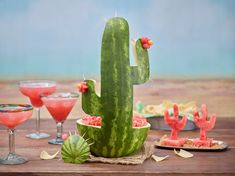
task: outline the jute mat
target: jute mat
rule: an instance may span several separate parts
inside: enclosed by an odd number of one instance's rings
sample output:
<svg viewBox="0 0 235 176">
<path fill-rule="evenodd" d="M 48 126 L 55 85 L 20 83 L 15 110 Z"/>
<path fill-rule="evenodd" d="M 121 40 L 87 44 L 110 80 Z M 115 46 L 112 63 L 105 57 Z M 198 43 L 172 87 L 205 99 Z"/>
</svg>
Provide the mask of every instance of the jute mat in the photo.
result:
<svg viewBox="0 0 235 176">
<path fill-rule="evenodd" d="M 142 164 L 144 161 L 152 156 L 154 149 L 154 145 L 151 143 L 145 143 L 141 149 L 140 151 L 135 154 L 131 156 L 116 158 L 110 158 L 98 157 L 91 155 L 90 154 L 90 159 L 88 159 L 88 162 L 97 162 L 113 164 L 122 164 L 127 165 L 131 164 L 135 165 L 138 164 Z"/>
</svg>

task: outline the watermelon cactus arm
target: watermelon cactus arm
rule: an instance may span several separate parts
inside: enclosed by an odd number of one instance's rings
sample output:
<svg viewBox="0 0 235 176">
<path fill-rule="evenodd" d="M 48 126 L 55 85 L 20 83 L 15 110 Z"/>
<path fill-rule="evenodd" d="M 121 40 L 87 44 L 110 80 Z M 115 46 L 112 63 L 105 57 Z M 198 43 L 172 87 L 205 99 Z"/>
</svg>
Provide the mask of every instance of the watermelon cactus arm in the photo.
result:
<svg viewBox="0 0 235 176">
<path fill-rule="evenodd" d="M 85 80 L 88 86 L 88 91 L 84 92 L 83 94 L 82 103 L 82 107 L 85 113 L 92 115 L 102 116 L 101 109 L 101 104 L 100 97 L 96 94 L 94 82 L 93 80 Z"/>
<path fill-rule="evenodd" d="M 131 66 L 132 83 L 135 84 L 141 84 L 147 81 L 149 78 L 150 73 L 149 72 L 149 59 L 147 49 L 144 49 L 142 46 L 141 39 L 136 40 L 138 41 L 132 41 L 133 43 L 134 55 L 137 66 Z"/>
<path fill-rule="evenodd" d="M 214 128 L 216 120 L 215 114 L 214 114 L 212 115 L 211 115 L 208 126 L 209 126 L 207 129 L 208 131 L 212 129 L 213 128 Z"/>
<path fill-rule="evenodd" d="M 200 128 L 206 129 L 208 131 L 212 129 L 212 127 L 213 129 L 215 124 L 216 118 L 214 114 L 212 115 L 211 116 L 210 120 L 207 120 L 207 108 L 205 104 L 204 103 L 201 107 L 202 115 L 200 116 L 198 111 L 195 111 L 194 116 L 194 121 L 196 125 Z"/>
</svg>

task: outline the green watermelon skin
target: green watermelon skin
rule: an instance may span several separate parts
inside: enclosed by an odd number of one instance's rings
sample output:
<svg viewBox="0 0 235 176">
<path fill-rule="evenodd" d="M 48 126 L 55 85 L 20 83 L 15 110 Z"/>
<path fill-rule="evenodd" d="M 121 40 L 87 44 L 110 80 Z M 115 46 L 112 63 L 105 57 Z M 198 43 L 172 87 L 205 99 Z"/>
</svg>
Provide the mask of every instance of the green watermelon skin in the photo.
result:
<svg viewBox="0 0 235 176">
<path fill-rule="evenodd" d="M 132 128 L 133 104 L 133 85 L 146 82 L 149 78 L 149 64 L 148 53 L 146 49 L 143 49 L 140 39 L 136 40 L 134 51 L 137 66 L 130 66 L 129 53 L 129 26 L 126 20 L 122 18 L 116 17 L 109 20 L 107 23 L 103 34 L 101 52 L 101 96 L 96 95 L 94 81 L 90 80 L 85 80 L 88 86 L 88 91 L 83 93 L 82 94 L 82 107 L 84 112 L 90 115 L 101 116 L 102 118 L 102 126 L 99 128 L 83 125 L 78 122 L 78 128 L 83 136 L 90 139 L 95 143 L 91 147 L 91 152 L 98 156 L 109 157 L 117 157 L 126 156 L 135 152 L 142 146 L 148 134 L 149 126 L 142 128 Z"/>
<path fill-rule="evenodd" d="M 90 126 L 83 124 L 81 120 L 77 120 L 77 128 L 80 130 L 81 134 L 84 134 L 84 138 L 90 139 L 89 142 L 94 143 L 90 146 L 91 152 L 97 156 L 110 157 L 114 158 L 116 157 L 127 156 L 132 154 L 139 150 L 142 146 L 147 137 L 150 125 L 150 124 L 144 127 L 140 127 L 132 128 L 131 133 L 131 138 L 128 134 L 123 136 L 123 140 L 122 141 L 115 141 L 111 140 L 113 144 L 105 145 L 100 139 L 102 135 L 102 131 L 100 127 Z M 120 146 L 120 142 L 124 145 Z"/>
</svg>

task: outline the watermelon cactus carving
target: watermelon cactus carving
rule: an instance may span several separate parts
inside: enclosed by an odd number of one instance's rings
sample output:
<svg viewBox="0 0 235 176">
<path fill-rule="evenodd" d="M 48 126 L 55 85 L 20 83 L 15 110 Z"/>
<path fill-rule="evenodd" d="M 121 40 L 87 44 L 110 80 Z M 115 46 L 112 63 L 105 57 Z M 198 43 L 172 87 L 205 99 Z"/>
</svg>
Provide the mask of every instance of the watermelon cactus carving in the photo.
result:
<svg viewBox="0 0 235 176">
<path fill-rule="evenodd" d="M 129 28 L 128 23 L 125 19 L 118 17 L 110 19 L 107 23 L 103 34 L 101 52 L 101 91 L 100 96 L 96 94 L 95 89 L 94 81 L 90 80 L 85 80 L 89 90 L 82 92 L 82 107 L 84 112 L 92 116 L 100 116 L 102 119 L 102 127 L 83 124 L 81 119 L 77 121 L 77 126 L 83 136 L 84 133 L 84 138 L 90 139 L 93 144 L 91 147 L 91 152 L 97 156 L 110 157 L 120 157 L 129 155 L 139 150 L 143 144 L 147 136 L 149 130 L 150 124 L 148 124 L 143 127 L 132 127 L 133 105 L 133 85 L 141 84 L 145 82 L 149 79 L 149 67 L 148 50 L 142 47 L 141 39 L 138 39 L 134 44 L 135 57 L 137 66 L 130 66 L 129 53 Z"/>
<path fill-rule="evenodd" d="M 178 146 L 176 147 L 183 146 L 186 140 L 185 138 L 178 138 L 177 135 L 179 131 L 183 129 L 187 121 L 186 115 L 185 117 L 184 115 L 181 121 L 179 121 L 179 110 L 177 105 L 175 103 L 173 106 L 174 115 L 172 116 L 170 116 L 168 110 L 165 111 L 164 117 L 165 123 L 169 125 L 172 130 L 171 129 L 171 134 L 170 138 L 165 138 L 163 141 L 164 145 L 173 146 Z"/>
<path fill-rule="evenodd" d="M 212 115 L 211 116 L 210 120 L 207 121 L 207 108 L 205 104 L 202 104 L 201 108 L 202 114 L 201 116 L 200 116 L 198 111 L 195 111 L 194 116 L 194 122 L 200 129 L 200 137 L 193 140 L 194 145 L 200 147 L 200 146 L 211 147 L 212 143 L 213 140 L 208 138 L 207 139 L 206 132 L 210 130 L 215 127 L 214 126 L 216 121 L 216 118 L 214 114 Z"/>
</svg>

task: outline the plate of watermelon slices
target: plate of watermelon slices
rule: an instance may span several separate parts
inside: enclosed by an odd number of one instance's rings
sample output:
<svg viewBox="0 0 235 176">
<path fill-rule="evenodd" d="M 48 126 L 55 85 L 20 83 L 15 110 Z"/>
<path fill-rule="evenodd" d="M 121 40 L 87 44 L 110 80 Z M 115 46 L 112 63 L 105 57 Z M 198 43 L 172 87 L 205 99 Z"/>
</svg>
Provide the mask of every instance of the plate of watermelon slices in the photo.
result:
<svg viewBox="0 0 235 176">
<path fill-rule="evenodd" d="M 154 144 L 157 148 L 164 149 L 181 149 L 193 151 L 205 151 L 209 152 L 224 151 L 228 149 L 228 144 L 222 141 L 217 140 L 213 140 L 212 143 L 212 145 L 210 147 L 198 146 L 193 145 L 193 140 L 195 139 L 186 139 L 186 141 L 184 145 L 182 146 L 172 146 L 164 145 L 164 143 L 162 142 L 166 136 L 163 136 L 163 137 L 157 140 Z"/>
</svg>

